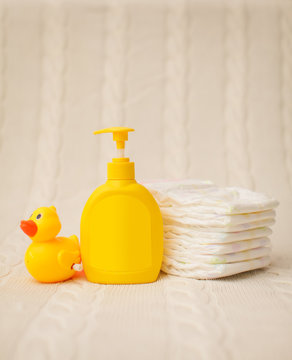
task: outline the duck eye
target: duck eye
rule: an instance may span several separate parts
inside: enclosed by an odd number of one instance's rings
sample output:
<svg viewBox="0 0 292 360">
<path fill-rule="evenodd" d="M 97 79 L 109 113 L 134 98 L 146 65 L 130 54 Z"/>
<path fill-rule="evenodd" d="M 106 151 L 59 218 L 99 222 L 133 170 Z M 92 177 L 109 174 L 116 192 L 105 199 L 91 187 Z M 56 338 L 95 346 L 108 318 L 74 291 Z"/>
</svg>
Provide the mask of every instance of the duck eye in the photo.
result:
<svg viewBox="0 0 292 360">
<path fill-rule="evenodd" d="M 36 216 L 36 219 L 40 219 L 42 216 L 43 215 L 39 214 Z"/>
</svg>

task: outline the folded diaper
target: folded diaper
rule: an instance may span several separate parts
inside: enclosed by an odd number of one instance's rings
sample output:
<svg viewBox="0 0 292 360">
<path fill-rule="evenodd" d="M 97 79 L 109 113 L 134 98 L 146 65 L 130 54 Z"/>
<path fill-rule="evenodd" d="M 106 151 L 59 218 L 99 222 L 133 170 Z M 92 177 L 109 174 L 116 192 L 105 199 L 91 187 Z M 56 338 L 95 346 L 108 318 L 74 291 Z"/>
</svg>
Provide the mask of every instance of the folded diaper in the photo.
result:
<svg viewBox="0 0 292 360">
<path fill-rule="evenodd" d="M 195 210 L 201 213 L 214 214 L 240 214 L 263 211 L 275 208 L 278 204 L 278 201 L 263 194 L 251 191 L 246 189 L 235 187 L 231 187 L 221 188 L 214 186 L 209 182 L 203 182 L 206 187 L 202 187 L 201 182 L 188 180 L 190 181 L 172 182 L 172 187 L 168 182 L 166 186 L 163 182 L 159 183 L 144 184 L 154 196 L 161 207 L 169 206 L 196 206 Z"/>
<path fill-rule="evenodd" d="M 209 244 L 216 243 L 226 243 L 237 242 L 243 240 L 254 239 L 256 238 L 268 236 L 272 234 L 272 230 L 267 227 L 258 228 L 250 230 L 235 232 L 223 233 L 225 232 L 218 232 L 208 231 L 204 231 L 194 230 L 189 227 L 183 227 L 164 225 L 164 238 L 169 239 L 173 239 L 174 242 L 176 239 L 191 243 Z"/>
<path fill-rule="evenodd" d="M 218 243 L 210 244 L 190 243 L 186 243 L 183 241 L 174 241 L 171 239 L 164 238 L 165 253 L 168 253 L 168 250 L 175 250 L 194 253 L 195 254 L 205 254 L 207 255 L 218 254 L 218 255 L 244 251 L 262 247 L 270 247 L 271 245 L 270 239 L 266 237 L 261 237 L 263 238 L 259 238 L 229 243 L 223 244 L 216 244 Z"/>
<path fill-rule="evenodd" d="M 205 279 L 222 277 L 265 266 L 270 263 L 270 241 L 267 237 L 272 233 L 270 228 L 275 222 L 275 213 L 274 209 L 279 203 L 275 200 L 263 194 L 236 187 L 222 188 L 216 187 L 213 183 L 206 181 L 176 181 L 151 183 L 145 184 L 158 202 L 162 214 L 164 226 L 164 253 L 162 270 L 170 274 Z"/>
<path fill-rule="evenodd" d="M 269 219 L 273 219 L 275 216 L 275 210 L 268 210 L 260 212 L 241 214 L 229 215 L 200 213 L 194 206 L 193 210 L 189 208 L 175 207 L 164 207 L 166 208 L 161 208 L 161 210 L 167 219 L 175 221 L 179 223 L 186 224 L 195 225 L 204 227 L 215 226 L 219 227 L 223 226 L 243 224 L 251 222 Z"/>
<path fill-rule="evenodd" d="M 211 264 L 193 264 L 189 265 L 181 264 L 175 261 L 168 262 L 164 261 L 162 264 L 162 270 L 167 273 L 174 275 L 193 278 L 200 279 L 214 279 L 228 276 L 233 275 L 244 272 L 261 268 L 268 266 L 271 262 L 270 256 L 263 257 L 251 260 L 238 262 L 237 263 L 223 264 L 209 265 Z"/>
<path fill-rule="evenodd" d="M 270 247 L 260 247 L 255 249 L 235 252 L 234 253 L 218 255 L 210 254 L 198 254 L 197 252 L 191 251 L 186 252 L 184 249 L 176 249 L 166 248 L 164 254 L 165 262 L 171 263 L 175 257 L 175 261 L 185 264 L 191 264 L 195 263 L 206 264 L 220 264 L 233 263 L 243 261 L 250 260 L 270 255 L 271 250 Z"/>
<path fill-rule="evenodd" d="M 212 231 L 221 232 L 233 232 L 244 231 L 258 228 L 270 226 L 274 224 L 275 222 L 274 218 L 271 218 L 258 221 L 243 223 L 245 224 L 239 224 L 235 225 L 229 224 L 225 226 L 216 227 L 216 226 L 197 225 L 195 219 L 194 221 L 190 219 L 184 218 L 186 219 L 171 219 L 167 217 L 164 217 L 164 224 L 169 225 L 175 225 L 179 226 L 182 225 L 187 227 L 191 227 L 198 230 L 203 232 L 208 231 L 212 228 Z M 162 213 L 163 215 L 163 210 Z"/>
</svg>

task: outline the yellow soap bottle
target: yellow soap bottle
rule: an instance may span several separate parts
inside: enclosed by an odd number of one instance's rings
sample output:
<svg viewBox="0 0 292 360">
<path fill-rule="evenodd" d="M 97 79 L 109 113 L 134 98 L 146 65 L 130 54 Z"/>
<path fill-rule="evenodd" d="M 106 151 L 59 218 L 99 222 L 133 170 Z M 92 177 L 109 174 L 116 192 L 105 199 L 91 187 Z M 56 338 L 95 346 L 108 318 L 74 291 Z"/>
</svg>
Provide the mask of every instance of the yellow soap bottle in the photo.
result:
<svg viewBox="0 0 292 360">
<path fill-rule="evenodd" d="M 133 284 L 154 282 L 157 278 L 161 267 L 163 251 L 163 227 L 162 218 L 159 207 L 154 198 L 146 188 L 135 181 L 134 163 L 124 156 L 125 141 L 128 140 L 128 131 L 135 131 L 129 128 L 121 127 L 114 127 L 94 132 L 95 134 L 108 133 L 113 133 L 113 139 L 117 143 L 118 157 L 113 159 L 108 165 L 108 178 L 105 184 L 98 187 L 89 198 L 83 210 L 81 221 L 81 254 L 84 270 L 88 280 L 95 283 L 114 284 Z"/>
</svg>

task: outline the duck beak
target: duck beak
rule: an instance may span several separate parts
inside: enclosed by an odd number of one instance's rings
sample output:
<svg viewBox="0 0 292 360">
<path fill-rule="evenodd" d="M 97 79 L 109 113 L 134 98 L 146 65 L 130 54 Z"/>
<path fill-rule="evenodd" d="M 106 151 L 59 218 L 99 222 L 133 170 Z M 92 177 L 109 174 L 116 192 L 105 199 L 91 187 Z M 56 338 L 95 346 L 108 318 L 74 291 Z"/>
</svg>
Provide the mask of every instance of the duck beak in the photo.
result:
<svg viewBox="0 0 292 360">
<path fill-rule="evenodd" d="M 22 220 L 20 226 L 20 227 L 24 233 L 30 237 L 32 237 L 36 234 L 38 229 L 36 223 L 32 220 Z"/>
</svg>

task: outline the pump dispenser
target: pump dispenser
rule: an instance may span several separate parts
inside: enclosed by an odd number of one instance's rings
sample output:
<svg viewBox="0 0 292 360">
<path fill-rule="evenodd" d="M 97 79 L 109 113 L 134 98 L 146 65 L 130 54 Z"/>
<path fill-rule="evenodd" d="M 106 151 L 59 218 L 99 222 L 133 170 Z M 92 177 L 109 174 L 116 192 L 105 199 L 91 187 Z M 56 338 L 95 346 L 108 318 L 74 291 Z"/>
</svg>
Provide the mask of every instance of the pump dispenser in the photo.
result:
<svg viewBox="0 0 292 360">
<path fill-rule="evenodd" d="M 145 187 L 135 181 L 134 163 L 124 156 L 125 143 L 128 139 L 128 133 L 134 129 L 122 127 L 113 127 L 94 132 L 94 134 L 113 133 L 113 138 L 117 146 L 117 158 L 112 159 L 107 168 L 107 179 L 106 183 L 98 187 L 89 198 L 83 210 L 81 221 L 81 253 L 84 270 L 87 278 L 90 282 L 109 284 L 124 284 L 147 283 L 155 281 L 158 276 L 162 262 L 163 246 L 163 232 L 162 217 L 158 205 L 153 197 Z"/>
<path fill-rule="evenodd" d="M 113 180 L 125 180 L 129 179 L 130 180 L 135 178 L 134 163 L 129 161 L 129 158 L 124 158 L 125 143 L 128 139 L 128 132 L 134 131 L 134 129 L 123 127 L 114 127 L 100 130 L 94 132 L 94 134 L 113 133 L 113 140 L 116 141 L 117 151 L 117 158 L 112 159 L 112 163 L 108 163 L 108 179 Z"/>
</svg>

